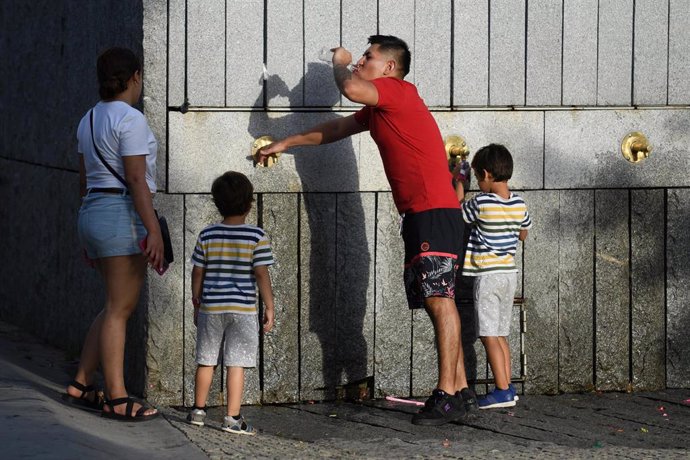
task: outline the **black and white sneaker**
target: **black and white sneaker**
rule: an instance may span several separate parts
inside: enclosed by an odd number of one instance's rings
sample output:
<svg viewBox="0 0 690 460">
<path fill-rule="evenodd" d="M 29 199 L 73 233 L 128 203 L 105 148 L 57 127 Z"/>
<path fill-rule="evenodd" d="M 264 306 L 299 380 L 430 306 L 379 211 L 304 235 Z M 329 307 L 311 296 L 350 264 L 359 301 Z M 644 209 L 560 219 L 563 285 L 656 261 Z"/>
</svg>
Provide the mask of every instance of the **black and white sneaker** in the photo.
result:
<svg viewBox="0 0 690 460">
<path fill-rule="evenodd" d="M 462 420 L 465 416 L 465 408 L 461 401 L 453 395 L 449 395 L 440 389 L 434 389 L 432 394 L 425 403 L 425 407 L 412 417 L 412 423 L 417 425 L 436 426 L 445 424 L 451 422 Z"/>
</svg>

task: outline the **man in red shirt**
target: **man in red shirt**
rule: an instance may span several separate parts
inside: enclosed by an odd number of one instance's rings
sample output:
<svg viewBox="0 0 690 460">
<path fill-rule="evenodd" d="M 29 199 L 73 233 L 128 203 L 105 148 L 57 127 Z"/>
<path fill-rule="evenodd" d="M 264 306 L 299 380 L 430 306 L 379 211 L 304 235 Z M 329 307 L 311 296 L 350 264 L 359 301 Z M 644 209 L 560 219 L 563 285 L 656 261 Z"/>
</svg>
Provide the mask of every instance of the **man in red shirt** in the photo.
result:
<svg viewBox="0 0 690 460">
<path fill-rule="evenodd" d="M 403 216 L 402 234 L 405 245 L 405 288 L 410 308 L 425 308 L 433 323 L 437 342 L 439 369 L 438 384 L 422 410 L 412 418 L 412 422 L 421 425 L 438 425 L 463 419 L 468 411 L 476 408 L 476 397 L 467 385 L 462 348 L 460 344 L 461 329 L 460 320 L 454 300 L 456 274 L 463 233 L 463 226 L 459 203 L 453 189 L 442 137 L 435 121 L 413 84 L 403 80 L 409 71 L 411 58 L 407 44 L 398 37 L 375 35 L 368 38 L 370 45 L 351 71 L 348 67 L 352 60 L 351 52 L 341 47 L 334 49 L 333 62 L 334 78 L 340 92 L 351 101 L 364 104 L 363 108 L 353 115 L 329 121 L 265 147 L 259 152 L 262 158 L 295 146 L 328 144 L 368 129 L 378 147 L 397 209 Z"/>
</svg>

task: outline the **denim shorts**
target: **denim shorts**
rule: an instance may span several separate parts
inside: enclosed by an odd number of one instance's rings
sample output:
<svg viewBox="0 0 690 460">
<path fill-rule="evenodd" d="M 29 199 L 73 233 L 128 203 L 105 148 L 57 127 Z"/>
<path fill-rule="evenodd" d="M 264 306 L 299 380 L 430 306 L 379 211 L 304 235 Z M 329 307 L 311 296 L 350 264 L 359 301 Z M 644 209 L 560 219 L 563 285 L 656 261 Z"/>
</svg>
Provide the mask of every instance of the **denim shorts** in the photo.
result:
<svg viewBox="0 0 690 460">
<path fill-rule="evenodd" d="M 131 196 L 105 193 L 90 193 L 82 199 L 82 203 L 78 216 L 78 232 L 80 241 L 90 259 L 138 254 L 142 252 L 139 243 L 148 234 L 134 206 Z"/>
</svg>

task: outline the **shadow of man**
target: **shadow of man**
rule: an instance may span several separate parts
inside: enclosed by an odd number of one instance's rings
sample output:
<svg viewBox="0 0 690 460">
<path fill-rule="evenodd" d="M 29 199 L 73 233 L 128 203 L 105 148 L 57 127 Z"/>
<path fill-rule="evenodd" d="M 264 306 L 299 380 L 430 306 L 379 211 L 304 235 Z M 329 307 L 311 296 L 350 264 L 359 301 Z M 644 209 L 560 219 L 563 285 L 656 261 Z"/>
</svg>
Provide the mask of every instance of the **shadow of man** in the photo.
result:
<svg viewBox="0 0 690 460">
<path fill-rule="evenodd" d="M 301 294 L 300 316 L 302 324 L 300 350 L 300 399 L 336 399 L 338 386 L 366 379 L 370 375 L 373 357 L 367 345 L 365 334 L 373 340 L 373 307 L 366 323 L 371 267 L 371 259 L 364 210 L 360 193 L 357 160 L 351 139 L 347 138 L 335 143 L 316 147 L 293 148 L 295 168 L 302 184 L 300 220 Z M 288 97 L 290 108 L 304 108 L 303 93 L 304 82 L 320 78 L 324 83 L 318 90 L 320 106 L 331 107 L 339 102 L 340 95 L 332 80 L 330 66 L 312 62 L 303 78 L 291 91 L 278 75 L 270 76 L 266 85 L 278 96 Z M 264 110 L 251 113 L 248 131 L 255 138 L 267 133 L 257 131 L 263 126 L 268 126 L 271 133 L 294 133 L 316 124 L 341 116 L 332 111 L 314 113 L 292 112 L 280 117 L 270 119 Z M 263 106 L 262 98 L 256 101 L 255 106 Z M 321 354 L 315 353 L 315 346 L 320 346 Z M 313 333 L 318 339 L 318 343 L 312 343 Z M 303 330 L 308 323 L 308 334 Z"/>
</svg>

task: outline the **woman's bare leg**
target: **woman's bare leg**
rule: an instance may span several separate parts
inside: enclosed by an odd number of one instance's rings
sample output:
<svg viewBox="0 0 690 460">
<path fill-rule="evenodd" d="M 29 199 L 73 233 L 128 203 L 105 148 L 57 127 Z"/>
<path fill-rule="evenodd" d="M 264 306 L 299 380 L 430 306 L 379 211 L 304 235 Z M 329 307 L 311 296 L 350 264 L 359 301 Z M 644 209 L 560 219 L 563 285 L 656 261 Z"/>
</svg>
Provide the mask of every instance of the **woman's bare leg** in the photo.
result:
<svg viewBox="0 0 690 460">
<path fill-rule="evenodd" d="M 106 304 L 103 314 L 100 335 L 101 362 L 106 385 L 106 395 L 109 400 L 126 397 L 127 393 L 124 382 L 124 355 L 127 320 L 135 310 L 144 281 L 146 266 L 146 261 L 140 254 L 130 256 L 120 256 L 98 259 L 98 266 L 106 286 Z M 126 405 L 115 406 L 114 411 L 119 414 L 125 414 Z M 155 409 L 151 409 L 145 412 L 146 415 L 156 413 Z M 136 412 L 141 405 L 135 404 L 132 411 Z"/>
</svg>

